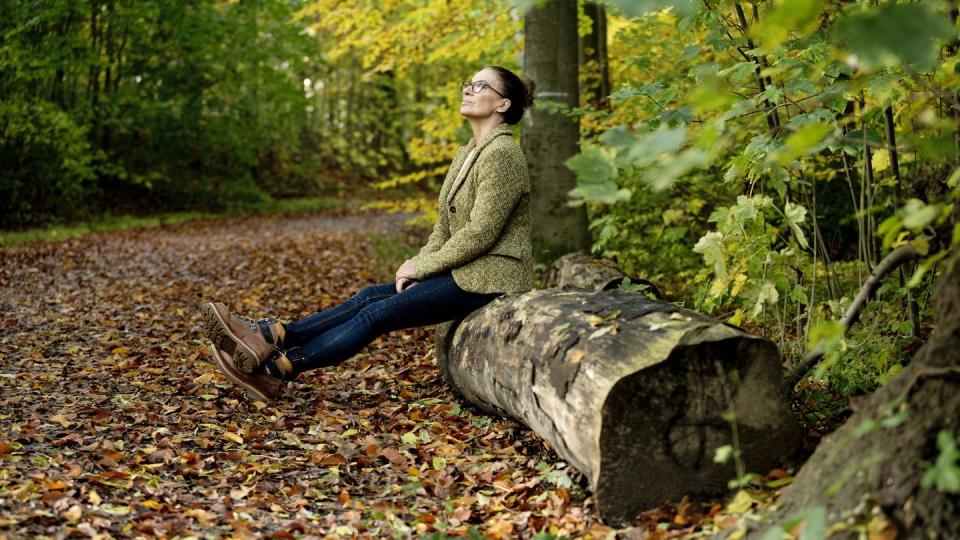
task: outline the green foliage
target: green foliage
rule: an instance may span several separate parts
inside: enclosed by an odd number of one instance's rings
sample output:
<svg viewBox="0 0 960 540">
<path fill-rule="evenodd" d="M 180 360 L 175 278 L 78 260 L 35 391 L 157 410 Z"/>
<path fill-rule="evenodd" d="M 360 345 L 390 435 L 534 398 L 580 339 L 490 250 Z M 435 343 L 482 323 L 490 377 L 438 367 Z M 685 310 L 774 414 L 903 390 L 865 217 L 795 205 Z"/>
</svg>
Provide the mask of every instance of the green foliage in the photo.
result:
<svg viewBox="0 0 960 540">
<path fill-rule="evenodd" d="M 899 371 L 915 337 L 930 320 L 929 306 L 920 312 L 920 328 L 907 318 L 908 289 L 888 282 L 845 338 L 835 322 L 871 269 L 887 251 L 907 241 L 929 256 L 907 282 L 912 302 L 923 307 L 932 289 L 930 272 L 940 256 L 931 247 L 960 234 L 950 230 L 950 210 L 957 199 L 956 186 L 946 180 L 956 168 L 956 114 L 944 100 L 960 83 L 956 46 L 940 47 L 958 34 L 946 12 L 932 3 L 874 5 L 866 2 L 830 4 L 816 0 L 779 0 L 769 3 L 706 2 L 689 12 L 654 11 L 664 6 L 635 2 L 621 14 L 639 19 L 613 18 L 611 46 L 612 108 L 605 112 L 585 112 L 580 118 L 586 134 L 582 153 L 566 161 L 579 182 L 571 194 L 571 204 L 587 204 L 596 254 L 613 257 L 628 271 L 662 284 L 672 298 L 694 298 L 695 307 L 776 337 L 790 357 L 798 360 L 817 336 L 832 342 L 816 375 L 846 394 L 867 391 Z"/>
<path fill-rule="evenodd" d="M 937 438 L 937 445 L 939 452 L 936 462 L 928 467 L 921 480 L 921 485 L 926 488 L 933 487 L 939 491 L 951 493 L 960 493 L 960 452 L 957 447 L 957 440 L 951 431 L 944 429 L 939 432 Z"/>
<path fill-rule="evenodd" d="M 867 10 L 856 4 L 852 12 L 837 22 L 835 34 L 852 56 L 852 60 L 868 69 L 872 69 L 904 63 L 921 70 L 931 69 L 937 59 L 937 43 L 957 34 L 946 15 L 930 3 L 888 4 Z"/>
<path fill-rule="evenodd" d="M 769 529 L 761 539 L 766 540 L 780 540 L 788 536 L 792 539 L 795 529 L 799 526 L 803 527 L 797 540 L 820 540 L 827 537 L 827 513 L 825 508 L 821 506 L 812 506 L 797 512 L 784 522 L 781 527 Z"/>
<path fill-rule="evenodd" d="M 72 117 L 47 102 L 34 102 L 0 101 L 0 207 L 0 225 L 15 223 L 46 222 L 61 216 L 74 219 L 82 216 L 89 181 L 95 177 L 95 167 L 84 129 L 75 123 Z"/>
</svg>

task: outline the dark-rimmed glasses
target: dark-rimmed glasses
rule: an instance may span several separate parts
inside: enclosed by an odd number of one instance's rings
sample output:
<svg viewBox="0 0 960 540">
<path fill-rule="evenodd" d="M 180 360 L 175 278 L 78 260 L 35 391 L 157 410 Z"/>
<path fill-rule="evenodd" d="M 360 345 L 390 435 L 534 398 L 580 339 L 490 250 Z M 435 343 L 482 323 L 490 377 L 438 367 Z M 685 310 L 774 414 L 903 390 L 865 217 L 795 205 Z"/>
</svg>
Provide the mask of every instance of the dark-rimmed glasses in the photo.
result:
<svg viewBox="0 0 960 540">
<path fill-rule="evenodd" d="M 507 98 L 503 94 L 498 91 L 491 85 L 488 82 L 481 80 L 477 81 L 465 81 L 461 83 L 461 91 L 467 88 L 468 86 L 471 87 L 474 93 L 480 93 L 485 88 L 489 88 L 497 94 L 502 97 Z"/>
</svg>

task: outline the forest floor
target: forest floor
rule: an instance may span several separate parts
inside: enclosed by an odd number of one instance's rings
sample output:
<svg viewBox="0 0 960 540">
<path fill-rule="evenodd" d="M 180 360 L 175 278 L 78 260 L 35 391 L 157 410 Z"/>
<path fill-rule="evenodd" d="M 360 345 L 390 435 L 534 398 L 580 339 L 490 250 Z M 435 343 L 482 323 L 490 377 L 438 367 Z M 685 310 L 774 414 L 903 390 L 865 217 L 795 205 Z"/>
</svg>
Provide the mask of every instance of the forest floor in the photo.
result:
<svg viewBox="0 0 960 540">
<path fill-rule="evenodd" d="M 366 285 L 390 280 L 396 264 L 423 240 L 423 231 L 404 226 L 405 216 L 336 209 L 291 216 L 252 216 L 93 234 L 57 243 L 33 243 L 0 248 L 0 537 L 360 537 L 511 537 L 675 538 L 732 525 L 756 500 L 739 496 L 726 506 L 717 501 L 670 503 L 642 514 L 631 529 L 611 529 L 600 522 L 581 476 L 560 461 L 537 435 L 517 423 L 479 413 L 450 392 L 434 363 L 432 327 L 387 334 L 341 366 L 307 372 L 273 405 L 253 402 L 221 376 L 207 351 L 198 305 L 204 301 L 223 300 L 232 310 L 250 316 L 276 315 L 286 320 L 335 305 Z"/>
</svg>

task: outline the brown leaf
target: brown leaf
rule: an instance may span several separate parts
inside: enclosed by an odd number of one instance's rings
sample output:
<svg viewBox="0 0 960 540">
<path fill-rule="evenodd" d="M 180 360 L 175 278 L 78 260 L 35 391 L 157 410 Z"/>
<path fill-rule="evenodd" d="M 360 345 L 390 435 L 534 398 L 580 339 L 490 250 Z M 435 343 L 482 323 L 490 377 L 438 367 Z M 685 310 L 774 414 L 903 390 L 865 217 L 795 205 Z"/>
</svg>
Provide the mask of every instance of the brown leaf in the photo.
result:
<svg viewBox="0 0 960 540">
<path fill-rule="evenodd" d="M 73 424 L 63 413 L 59 413 L 49 418 L 50 421 L 58 423 L 64 428 L 68 428 Z"/>
<path fill-rule="evenodd" d="M 319 464 L 325 466 L 336 466 L 345 464 L 348 461 L 342 455 L 338 454 L 327 454 L 320 460 Z"/>
<path fill-rule="evenodd" d="M 385 458 L 393 464 L 398 466 L 403 465 L 407 463 L 407 458 L 393 447 L 386 447 L 381 451 L 381 456 Z"/>
</svg>

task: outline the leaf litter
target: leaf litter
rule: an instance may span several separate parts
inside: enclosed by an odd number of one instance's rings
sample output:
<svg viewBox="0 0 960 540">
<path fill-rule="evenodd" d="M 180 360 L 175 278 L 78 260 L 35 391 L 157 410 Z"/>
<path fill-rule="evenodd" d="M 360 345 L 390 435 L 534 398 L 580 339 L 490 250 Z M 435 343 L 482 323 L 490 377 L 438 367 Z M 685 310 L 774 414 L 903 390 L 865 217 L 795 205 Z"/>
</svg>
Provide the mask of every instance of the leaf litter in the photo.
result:
<svg viewBox="0 0 960 540">
<path fill-rule="evenodd" d="M 671 538 L 689 535 L 718 514 L 721 504 L 680 502 L 642 513 L 633 528 L 615 530 L 601 523 L 580 474 L 566 467 L 537 435 L 513 421 L 487 416 L 454 396 L 440 377 L 432 347 L 433 328 L 418 328 L 387 334 L 344 364 L 303 374 L 275 405 L 253 402 L 220 375 L 207 351 L 198 305 L 205 301 L 222 300 L 234 311 L 249 316 L 278 315 L 287 320 L 338 304 L 363 287 L 389 279 L 394 269 L 372 269 L 367 234 L 390 234 L 415 247 L 423 240 L 423 232 L 403 227 L 403 216 L 340 209 L 295 216 L 258 216 L 98 234 L 63 242 L 0 247 L 0 537 L 273 537 L 365 538 L 427 536 L 510 538 L 550 537 L 629 538 Z"/>
</svg>

